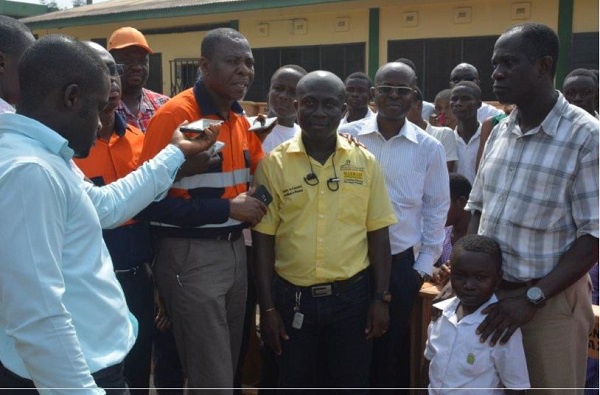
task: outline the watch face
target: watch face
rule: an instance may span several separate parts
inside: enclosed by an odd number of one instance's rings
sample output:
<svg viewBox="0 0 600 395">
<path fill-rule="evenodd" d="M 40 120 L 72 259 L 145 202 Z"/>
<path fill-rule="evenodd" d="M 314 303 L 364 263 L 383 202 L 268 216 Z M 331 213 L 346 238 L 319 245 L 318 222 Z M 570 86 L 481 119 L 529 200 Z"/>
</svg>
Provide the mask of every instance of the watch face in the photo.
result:
<svg viewBox="0 0 600 395">
<path fill-rule="evenodd" d="M 543 298 L 544 297 L 543 293 L 540 288 L 536 287 L 532 287 L 528 289 L 527 294 L 528 299 L 532 301 L 532 302 L 536 302 Z"/>
<path fill-rule="evenodd" d="M 389 303 L 391 302 L 391 297 L 392 299 L 391 293 L 387 292 L 384 292 L 382 298 L 384 302 Z"/>
</svg>

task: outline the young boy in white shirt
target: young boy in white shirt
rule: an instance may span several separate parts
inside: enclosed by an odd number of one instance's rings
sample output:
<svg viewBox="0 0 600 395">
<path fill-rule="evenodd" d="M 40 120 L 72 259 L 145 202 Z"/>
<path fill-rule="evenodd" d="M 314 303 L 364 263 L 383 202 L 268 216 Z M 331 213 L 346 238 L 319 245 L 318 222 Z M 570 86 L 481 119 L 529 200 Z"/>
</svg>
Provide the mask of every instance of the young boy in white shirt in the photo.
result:
<svg viewBox="0 0 600 395">
<path fill-rule="evenodd" d="M 505 389 L 520 390 L 530 388 L 527 368 L 520 329 L 517 330 L 506 344 L 490 347 L 488 343 L 481 343 L 475 330 L 485 317 L 480 311 L 497 301 L 494 291 L 502 276 L 501 266 L 502 260 L 500 247 L 494 240 L 488 237 L 476 235 L 467 235 L 459 240 L 454 246 L 450 259 L 451 269 L 450 279 L 455 297 L 436 303 L 433 307 L 442 311 L 440 317 L 429 325 L 425 356 L 429 363 L 429 394 L 447 394 L 456 390 L 465 393 L 464 389 L 478 389 L 478 393 L 501 394 Z"/>
</svg>

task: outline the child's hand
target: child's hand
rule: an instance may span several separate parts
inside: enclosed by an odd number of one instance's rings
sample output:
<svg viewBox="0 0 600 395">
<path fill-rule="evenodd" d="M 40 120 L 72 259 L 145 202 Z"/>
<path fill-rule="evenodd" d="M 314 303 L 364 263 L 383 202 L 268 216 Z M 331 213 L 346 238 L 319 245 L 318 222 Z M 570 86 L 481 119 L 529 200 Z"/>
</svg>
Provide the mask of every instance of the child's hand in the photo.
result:
<svg viewBox="0 0 600 395">
<path fill-rule="evenodd" d="M 449 261 L 439 267 L 440 268 L 434 267 L 432 277 L 436 285 L 444 286 L 448 281 L 450 277 L 450 270 Z"/>
</svg>

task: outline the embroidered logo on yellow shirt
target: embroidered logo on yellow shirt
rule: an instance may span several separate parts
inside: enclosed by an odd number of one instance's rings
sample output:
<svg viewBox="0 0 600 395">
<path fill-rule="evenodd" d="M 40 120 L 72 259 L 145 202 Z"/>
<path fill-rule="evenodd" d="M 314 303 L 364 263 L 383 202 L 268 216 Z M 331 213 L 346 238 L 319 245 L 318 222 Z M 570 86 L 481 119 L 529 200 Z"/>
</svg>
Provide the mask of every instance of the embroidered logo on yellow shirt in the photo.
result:
<svg viewBox="0 0 600 395">
<path fill-rule="evenodd" d="M 355 166 L 351 164 L 350 160 L 346 160 L 346 162 L 339 167 L 342 172 L 343 182 L 347 184 L 351 184 L 364 185 L 364 167 Z"/>
<path fill-rule="evenodd" d="M 283 190 L 283 196 L 286 197 L 299 193 L 300 193 L 303 191 L 303 187 L 300 183 L 299 185 L 293 186 L 289 188 Z"/>
</svg>

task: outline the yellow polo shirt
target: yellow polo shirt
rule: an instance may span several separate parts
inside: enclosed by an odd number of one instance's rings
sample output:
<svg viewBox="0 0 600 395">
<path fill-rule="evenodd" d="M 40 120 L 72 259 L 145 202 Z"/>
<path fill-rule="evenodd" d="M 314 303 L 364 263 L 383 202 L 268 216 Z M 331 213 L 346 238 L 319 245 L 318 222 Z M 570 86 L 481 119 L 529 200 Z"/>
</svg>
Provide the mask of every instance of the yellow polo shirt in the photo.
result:
<svg viewBox="0 0 600 395">
<path fill-rule="evenodd" d="M 323 165 L 308 156 L 299 134 L 277 147 L 260 162 L 255 175 L 255 185 L 264 184 L 273 196 L 273 201 L 268 207 L 268 212 L 253 230 L 275 236 L 275 272 L 286 280 L 298 286 L 305 286 L 347 279 L 369 267 L 367 233 L 390 225 L 397 222 L 386 188 L 383 173 L 374 156 L 365 149 L 352 145 L 344 138 L 338 136 L 335 154 Z M 310 172 L 309 160 L 319 180 L 318 186 L 310 186 L 303 180 Z M 327 186 L 327 180 L 334 177 L 334 163 L 336 176 L 340 179 L 338 191 L 331 191 Z"/>
</svg>

